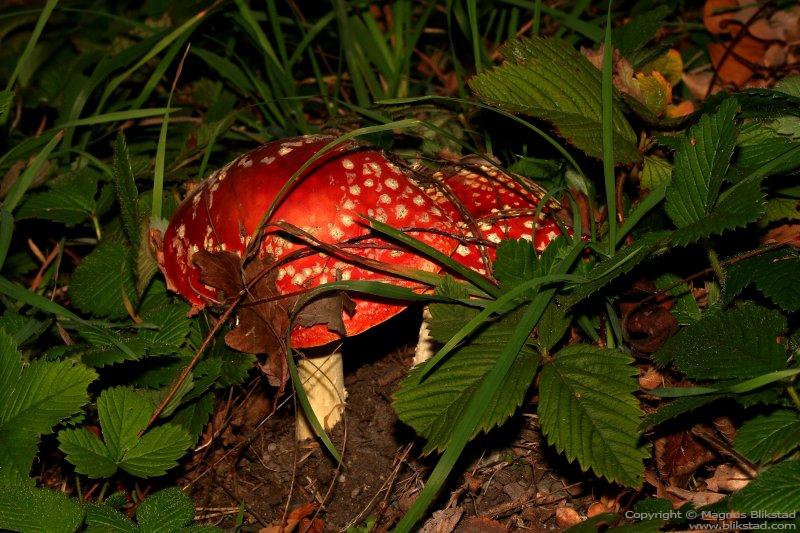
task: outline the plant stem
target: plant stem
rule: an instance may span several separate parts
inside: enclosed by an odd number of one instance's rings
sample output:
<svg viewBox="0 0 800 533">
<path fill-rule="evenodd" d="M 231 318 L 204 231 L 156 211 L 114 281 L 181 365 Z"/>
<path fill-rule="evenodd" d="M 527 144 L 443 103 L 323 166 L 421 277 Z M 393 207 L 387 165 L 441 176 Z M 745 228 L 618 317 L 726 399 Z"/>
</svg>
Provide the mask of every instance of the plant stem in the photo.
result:
<svg viewBox="0 0 800 533">
<path fill-rule="evenodd" d="M 796 408 L 800 410 L 800 396 L 794 386 L 793 382 L 788 385 L 786 389 L 788 394 L 794 403 Z"/>
</svg>

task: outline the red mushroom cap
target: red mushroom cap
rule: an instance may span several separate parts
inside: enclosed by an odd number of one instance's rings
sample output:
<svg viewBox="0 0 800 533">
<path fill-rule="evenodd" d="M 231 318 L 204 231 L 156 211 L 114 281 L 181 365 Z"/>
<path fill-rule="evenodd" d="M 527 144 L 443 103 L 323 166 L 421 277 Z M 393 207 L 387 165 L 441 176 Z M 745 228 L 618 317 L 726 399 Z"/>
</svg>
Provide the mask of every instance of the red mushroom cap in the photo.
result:
<svg viewBox="0 0 800 533">
<path fill-rule="evenodd" d="M 411 182 L 406 174 L 378 151 L 360 143 L 346 142 L 321 156 L 302 174 L 275 210 L 270 222 L 282 221 L 298 227 L 323 243 L 337 244 L 371 235 L 361 216 L 368 216 L 398 228 L 407 228 L 410 235 L 447 254 L 455 249 L 457 242 L 447 235 L 455 230 L 453 222 L 424 192 Z M 192 255 L 199 250 L 232 252 L 242 255 L 253 232 L 282 187 L 300 167 L 333 139 L 327 136 L 307 136 L 269 143 L 241 156 L 208 178 L 189 195 L 177 209 L 163 237 L 159 259 L 169 287 L 183 295 L 198 309 L 217 300 L 216 290 L 200 282 L 200 273 L 192 261 Z M 277 289 L 284 294 L 300 291 L 337 279 L 389 281 L 393 284 L 419 289 L 419 284 L 360 266 L 318 251 L 283 263 L 277 273 Z M 438 266 L 420 256 L 374 237 L 346 250 L 362 257 L 396 265 L 434 272 L 439 270 Z M 342 314 L 347 335 L 353 335 L 372 327 L 401 311 L 406 306 L 356 298 L 356 312 L 351 316 Z M 307 243 L 296 240 L 272 226 L 266 226 L 260 250 L 262 256 L 270 255 L 278 260 L 307 247 Z M 322 345 L 340 338 L 323 324 L 310 327 L 296 326 L 292 333 L 292 345 L 299 348 Z"/>
<path fill-rule="evenodd" d="M 441 183 L 452 198 L 436 186 L 427 188 L 428 194 L 463 228 L 468 238 L 475 238 L 477 244 L 463 244 L 458 246 L 452 257 L 461 263 L 481 273 L 485 273 L 485 265 L 481 253 L 482 247 L 488 260 L 494 260 L 497 245 L 504 239 L 525 239 L 533 242 L 537 252 L 543 251 L 551 241 L 561 235 L 560 228 L 549 215 L 561 207 L 556 200 L 550 198 L 545 205 L 537 209 L 547 194 L 540 186 L 524 177 L 510 175 L 484 163 L 475 165 L 457 167 L 438 172 L 432 176 Z"/>
</svg>

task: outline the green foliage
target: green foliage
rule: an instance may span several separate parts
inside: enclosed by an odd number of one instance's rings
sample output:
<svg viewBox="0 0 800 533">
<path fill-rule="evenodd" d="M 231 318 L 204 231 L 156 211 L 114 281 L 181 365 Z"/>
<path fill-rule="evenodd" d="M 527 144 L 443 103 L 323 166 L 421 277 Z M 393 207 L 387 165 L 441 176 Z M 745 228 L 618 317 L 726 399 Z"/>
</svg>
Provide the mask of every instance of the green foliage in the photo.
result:
<svg viewBox="0 0 800 533">
<path fill-rule="evenodd" d="M 800 460 L 787 460 L 762 470 L 758 477 L 741 490 L 730 497 L 730 506 L 735 510 L 744 512 L 781 513 L 794 513 L 800 508 Z"/>
<path fill-rule="evenodd" d="M 683 138 L 676 153 L 672 181 L 667 189 L 665 210 L 679 229 L 672 239 L 678 244 L 685 244 L 757 220 L 763 211 L 762 198 L 757 180 L 748 180 L 738 184 L 721 196 L 720 192 L 733 155 L 737 131 L 735 117 L 738 109 L 736 99 L 726 99 L 714 115 L 704 115 L 697 125 L 693 126 Z"/>
<path fill-rule="evenodd" d="M 662 26 L 664 18 L 668 16 L 673 10 L 672 6 L 660 5 L 654 9 L 630 18 L 632 19 L 625 25 L 616 29 L 613 33 L 612 41 L 621 54 L 627 57 L 639 50 L 653 38 L 656 33 Z"/>
<path fill-rule="evenodd" d="M 137 249 L 140 237 L 141 219 L 139 209 L 139 196 L 134 177 L 129 154 L 124 135 L 120 131 L 114 145 L 114 162 L 113 173 L 115 190 L 120 210 L 120 217 L 128 240 L 131 244 L 131 249 Z"/>
<path fill-rule="evenodd" d="M 140 477 L 149 477 L 161 475 L 174 466 L 178 460 L 192 443 L 190 436 L 183 427 L 170 423 L 163 424 L 138 435 L 145 427 L 155 407 L 144 395 L 130 388 L 116 387 L 102 391 L 97 401 L 97 409 L 103 440 L 86 427 L 62 430 L 59 434 L 60 447 L 78 472 L 94 478 L 111 476 L 120 468 L 133 475 Z"/>
<path fill-rule="evenodd" d="M 422 378 L 425 366 L 421 365 L 411 371 L 394 396 L 394 407 L 399 419 L 414 428 L 417 433 L 427 439 L 425 452 L 444 449 L 451 436 L 456 421 L 461 418 L 471 399 L 501 353 L 519 318 L 519 313 L 510 313 L 485 325 L 469 339 L 469 343 L 456 350 L 438 366 L 428 378 Z M 539 354 L 527 345 L 517 355 L 510 372 L 506 374 L 491 401 L 492 408 L 486 411 L 475 433 L 486 431 L 504 422 L 522 402 L 538 366 Z M 475 312 L 467 312 L 459 322 L 452 319 L 453 315 L 462 313 L 448 308 L 459 307 L 435 303 L 432 307 L 431 331 L 438 340 L 445 341 L 450 338 L 438 336 L 447 328 L 459 328 L 474 316 Z"/>
<path fill-rule="evenodd" d="M 655 156 L 645 156 L 644 159 L 641 178 L 641 185 L 644 189 L 653 190 L 660 186 L 665 185 L 670 183 L 673 170 L 672 164 L 668 161 L 662 158 Z"/>
<path fill-rule="evenodd" d="M 94 371 L 70 361 L 54 362 L 35 360 L 25 364 L 13 340 L 4 330 L 0 329 L 0 482 L 15 477 L 27 477 L 37 450 L 37 444 L 40 436 L 51 432 L 53 426 L 77 413 L 88 400 L 87 387 L 97 377 Z"/>
<path fill-rule="evenodd" d="M 527 397 L 540 397 L 539 419 L 550 443 L 583 468 L 624 485 L 639 486 L 647 447 L 640 430 L 672 421 L 684 424 L 744 410 L 745 419 L 733 446 L 753 462 L 772 465 L 727 503 L 745 508 L 797 509 L 797 393 L 798 253 L 789 247 L 753 254 L 767 227 L 783 238 L 793 236 L 783 223 L 799 220 L 796 174 L 800 161 L 800 77 L 787 78 L 771 88 L 712 95 L 690 117 L 657 121 L 628 95 L 614 92 L 610 67 L 602 74 L 575 47 L 594 45 L 612 45 L 637 69 L 646 69 L 668 48 L 680 48 L 687 66 L 706 57 L 706 41 L 687 17 L 673 25 L 671 3 L 643 1 L 606 11 L 582 0 L 566 11 L 543 2 L 391 2 L 380 13 L 367 3 L 340 1 L 314 10 L 296 3 L 235 1 L 223 8 L 191 9 L 179 2 L 151 2 L 121 11 L 113 3 L 97 1 L 90 10 L 60 9 L 50 0 L 37 12 L 13 6 L 1 7 L 0 70 L 11 76 L 0 94 L 2 205 L 0 217 L 0 529 L 74 531 L 85 520 L 86 531 L 211 531 L 192 524 L 192 502 L 174 488 L 138 502 L 133 520 L 126 495 L 86 504 L 37 487 L 29 474 L 40 439 L 60 425 L 59 439 L 82 487 L 86 475 L 112 483 L 162 474 L 175 465 L 203 431 L 221 391 L 245 380 L 256 358 L 227 349 L 221 337 L 213 340 L 152 428 L 139 434 L 177 376 L 204 342 L 216 310 L 190 317 L 177 295 L 168 295 L 150 247 L 150 219 L 169 216 L 192 182 L 256 144 L 276 138 L 331 129 L 346 138 L 367 137 L 403 157 L 488 154 L 506 168 L 546 182 L 577 232 L 577 214 L 590 209 L 578 239 L 561 238 L 539 257 L 525 240 L 500 243 L 492 281 L 413 241 L 401 229 L 372 224 L 377 232 L 438 262 L 462 281 L 440 278 L 438 296 L 457 297 L 433 305 L 432 335 L 444 345 L 432 363 L 411 372 L 395 398 L 399 416 L 427 440 L 426 450 L 444 452 L 398 531 L 410 531 L 443 486 L 471 437 L 505 422 Z M 659 397 L 674 398 L 641 420 L 631 356 L 646 364 L 629 339 L 632 317 L 626 307 L 653 281 L 680 328 L 654 356 L 661 364 L 672 363 L 693 385 L 647 391 L 648 403 Z M 446 112 L 406 98 L 401 108 L 372 106 L 375 100 L 445 92 Z M 427 301 L 431 297 L 396 287 L 351 284 L 379 296 Z M 696 242 L 728 259 L 711 272 L 696 246 L 673 250 Z M 617 523 L 620 517 L 608 513 L 580 524 L 579 531 Z M 507 40 L 505 64 L 488 70 L 494 52 Z M 664 524 L 653 521 L 617 528 L 653 532 Z M 567 142 L 557 141 L 539 129 L 540 122 L 550 123 Z M 530 19 L 535 38 L 515 41 Z M 36 245 L 46 257 L 57 243 L 55 259 L 43 266 Z M 689 96 L 685 86 L 673 88 L 677 100 Z M 587 345 L 602 338 L 612 350 Z M 409 126 L 401 140 L 391 133 Z M 185 65 L 177 66 L 191 41 Z M 437 287 L 434 273 L 423 281 Z"/>
<path fill-rule="evenodd" d="M 728 298 L 734 297 L 751 282 L 768 298 L 783 310 L 792 312 L 800 310 L 800 283 L 798 283 L 797 273 L 800 269 L 800 254 L 790 248 L 786 248 L 766 253 L 737 262 L 730 267 L 727 272 L 727 283 L 725 288 Z"/>
<path fill-rule="evenodd" d="M 735 449 L 744 456 L 755 462 L 768 462 L 780 458 L 800 446 L 800 415 L 794 410 L 780 409 L 766 415 L 757 415 L 743 424 L 736 436 Z"/>
<path fill-rule="evenodd" d="M 598 475 L 625 485 L 635 487 L 641 485 L 644 472 L 643 459 L 649 455 L 639 441 L 640 408 L 633 392 L 638 388 L 634 377 L 637 372 L 630 357 L 624 354 L 587 345 L 574 345 L 565 348 L 556 354 L 553 360 L 544 365 L 539 384 L 540 398 L 538 412 L 542 430 L 550 442 L 570 460 L 577 460 L 583 470 L 591 469 Z"/>
<path fill-rule="evenodd" d="M 222 531 L 216 527 L 193 525 L 195 512 L 194 506 L 188 496 L 176 486 L 156 492 L 141 502 L 136 511 L 136 523 L 108 503 L 88 506 L 86 515 L 87 533 L 97 533 L 113 531 L 123 533 L 133 533 L 137 532 L 146 533 L 166 532 L 175 533 L 212 533 Z"/>
<path fill-rule="evenodd" d="M 600 73 L 589 61 L 564 41 L 536 37 L 510 43 L 506 50 L 507 62 L 501 66 L 487 71 L 471 79 L 470 86 L 483 101 L 511 112 L 527 114 L 553 123 L 560 134 L 580 149 L 595 157 L 602 157 Z M 614 149 L 615 160 L 619 162 L 638 161 L 641 157 L 636 146 L 636 136 L 619 106 L 615 106 L 613 115 Z"/>
<path fill-rule="evenodd" d="M 96 199 L 98 187 L 98 176 L 89 169 L 83 169 L 66 175 L 59 179 L 50 181 L 48 191 L 29 195 L 17 212 L 17 219 L 35 218 L 44 219 L 69 225 L 75 225 L 98 215 L 98 205 L 103 203 L 103 199 Z"/>
<path fill-rule="evenodd" d="M 0 480 L 0 529 L 30 533 L 73 533 L 83 523 L 85 511 L 79 502 L 69 498 L 64 494 L 55 490 L 33 487 L 30 483 L 16 482 L 4 482 Z"/>
<path fill-rule="evenodd" d="M 729 379 L 753 377 L 783 368 L 786 360 L 786 347 L 775 340 L 786 331 L 786 319 L 777 312 L 749 303 L 738 308 L 719 312 L 704 318 L 696 323 L 686 327 L 669 339 L 653 357 L 661 366 L 673 362 L 678 369 L 692 379 Z"/>
<path fill-rule="evenodd" d="M 115 242 L 104 242 L 83 259 L 73 274 L 69 288 L 69 293 L 73 303 L 80 311 L 99 317 L 118 319 L 128 315 L 122 298 L 127 298 L 130 303 L 136 301 L 133 275 L 128 257 L 128 250 L 125 245 Z"/>
</svg>

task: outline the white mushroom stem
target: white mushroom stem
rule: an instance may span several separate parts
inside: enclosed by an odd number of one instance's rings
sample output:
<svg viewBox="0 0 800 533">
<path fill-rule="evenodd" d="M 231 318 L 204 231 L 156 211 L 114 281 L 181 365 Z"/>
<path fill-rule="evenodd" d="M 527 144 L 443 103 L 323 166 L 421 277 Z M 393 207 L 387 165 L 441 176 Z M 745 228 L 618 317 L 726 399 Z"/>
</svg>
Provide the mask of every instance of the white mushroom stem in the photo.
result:
<svg viewBox="0 0 800 533">
<path fill-rule="evenodd" d="M 429 323 L 432 317 L 428 306 L 423 307 L 422 319 L 422 323 L 420 327 L 418 341 L 415 351 L 412 366 L 416 366 L 429 360 L 435 352 L 434 339 L 431 337 Z"/>
<path fill-rule="evenodd" d="M 300 379 L 314 413 L 326 431 L 331 429 L 340 421 L 345 405 L 347 394 L 344 383 L 342 355 L 338 348 L 330 355 L 308 357 L 299 359 L 297 365 Z M 296 436 L 299 441 L 315 438 L 315 433 L 305 416 L 302 410 L 298 407 L 296 425 Z"/>
</svg>

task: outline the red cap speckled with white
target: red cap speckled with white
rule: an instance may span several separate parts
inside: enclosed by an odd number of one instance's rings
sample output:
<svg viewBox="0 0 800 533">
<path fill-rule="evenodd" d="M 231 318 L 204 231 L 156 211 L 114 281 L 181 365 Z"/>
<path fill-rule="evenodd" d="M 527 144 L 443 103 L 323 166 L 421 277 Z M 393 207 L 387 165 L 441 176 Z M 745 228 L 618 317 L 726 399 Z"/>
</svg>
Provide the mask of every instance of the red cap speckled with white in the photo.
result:
<svg viewBox="0 0 800 533">
<path fill-rule="evenodd" d="M 485 163 L 445 169 L 433 175 L 461 205 L 472 220 L 468 220 L 454 202 L 436 186 L 428 187 L 426 191 L 442 209 L 458 222 L 457 224 L 468 237 L 473 237 L 477 231 L 477 241 L 482 244 L 488 260 L 494 260 L 497 245 L 504 239 L 525 239 L 532 242 L 539 253 L 562 233 L 550 214 L 561 208 L 557 201 L 549 198 L 536 217 L 536 210 L 547 194 L 541 187 L 526 178 L 519 176 L 513 177 Z M 454 251 L 453 258 L 465 265 L 481 273 L 486 271 L 479 246 L 462 244 Z"/>
<path fill-rule="evenodd" d="M 457 231 L 448 215 L 378 150 L 357 142 L 345 142 L 325 154 L 303 173 L 277 207 L 271 219 L 297 226 L 323 243 L 337 244 L 371 234 L 360 215 L 366 215 L 397 228 L 406 228 L 410 235 L 447 254 L 456 249 L 457 241 L 447 235 Z M 163 237 L 159 263 L 170 288 L 186 297 L 197 309 L 217 300 L 216 290 L 200 282 L 200 273 L 192 261 L 192 255 L 199 250 L 216 251 L 226 250 L 242 255 L 254 230 L 281 188 L 299 168 L 334 138 L 327 136 L 306 136 L 272 142 L 243 155 L 213 174 L 192 192 L 177 209 Z M 337 279 L 385 281 L 416 289 L 421 287 L 413 282 L 370 269 L 318 251 L 281 264 L 277 274 L 277 289 L 286 294 L 310 288 Z M 439 266 L 412 252 L 373 237 L 346 250 L 360 256 L 395 265 L 436 272 Z M 354 298 L 357 308 L 353 316 L 343 315 L 347 335 L 355 335 L 389 318 L 406 307 L 396 303 Z M 309 246 L 267 226 L 260 250 L 262 256 L 269 255 L 278 260 Z M 322 345 L 340 338 L 323 324 L 306 328 L 298 326 L 292 331 L 292 345 L 298 348 Z"/>
</svg>

